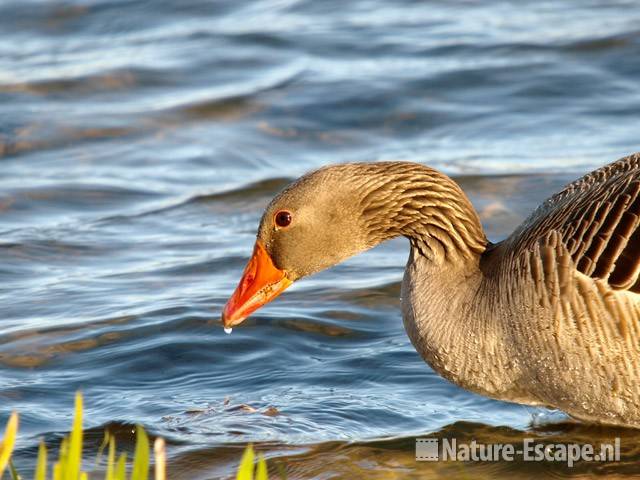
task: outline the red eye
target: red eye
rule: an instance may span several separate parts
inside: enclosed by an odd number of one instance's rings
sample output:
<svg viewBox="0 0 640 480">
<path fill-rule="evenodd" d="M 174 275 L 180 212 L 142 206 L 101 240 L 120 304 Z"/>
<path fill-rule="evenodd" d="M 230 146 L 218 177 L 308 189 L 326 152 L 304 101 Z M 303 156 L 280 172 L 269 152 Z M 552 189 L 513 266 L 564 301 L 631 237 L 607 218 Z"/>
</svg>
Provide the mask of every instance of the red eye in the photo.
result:
<svg viewBox="0 0 640 480">
<path fill-rule="evenodd" d="M 290 225 L 290 224 L 292 220 L 292 216 L 290 212 L 286 211 L 282 210 L 284 211 L 280 211 L 275 214 L 275 224 L 279 227 L 284 228 Z"/>
</svg>

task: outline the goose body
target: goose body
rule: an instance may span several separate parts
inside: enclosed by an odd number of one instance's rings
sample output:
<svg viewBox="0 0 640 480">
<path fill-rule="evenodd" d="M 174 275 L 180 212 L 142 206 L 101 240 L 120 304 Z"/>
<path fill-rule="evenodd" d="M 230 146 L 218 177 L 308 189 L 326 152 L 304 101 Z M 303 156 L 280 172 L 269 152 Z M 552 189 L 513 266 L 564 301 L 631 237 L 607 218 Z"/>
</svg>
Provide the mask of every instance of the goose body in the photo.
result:
<svg viewBox="0 0 640 480">
<path fill-rule="evenodd" d="M 253 256 L 239 285 L 222 314 L 225 326 L 235 325 L 260 306 L 274 298 L 291 283 L 396 236 L 407 236 L 411 246 L 402 286 L 402 317 L 410 340 L 423 359 L 442 376 L 464 388 L 500 400 L 558 408 L 579 420 L 640 428 L 640 154 L 632 155 L 599 169 L 574 182 L 543 203 L 513 234 L 498 244 L 488 243 L 475 210 L 458 185 L 445 175 L 423 165 L 405 162 L 347 164 L 326 167 L 303 177 L 279 194 L 264 212 Z"/>
</svg>

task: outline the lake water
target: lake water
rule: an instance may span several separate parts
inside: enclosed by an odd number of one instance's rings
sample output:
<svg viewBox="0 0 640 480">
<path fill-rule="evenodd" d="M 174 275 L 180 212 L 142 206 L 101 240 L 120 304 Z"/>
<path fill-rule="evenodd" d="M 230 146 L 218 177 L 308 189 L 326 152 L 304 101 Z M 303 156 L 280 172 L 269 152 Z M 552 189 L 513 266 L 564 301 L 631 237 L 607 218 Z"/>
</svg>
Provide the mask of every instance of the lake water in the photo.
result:
<svg viewBox="0 0 640 480">
<path fill-rule="evenodd" d="M 494 401 L 461 390 L 436 375 L 415 353 L 403 329 L 399 307 L 399 288 L 409 243 L 398 239 L 300 283 L 226 336 L 218 318 L 250 254 L 262 208 L 288 182 L 310 169 L 336 162 L 399 159 L 423 162 L 454 176 L 473 199 L 492 241 L 504 238 L 540 201 L 580 174 L 640 149 L 640 6 L 637 1 L 581 0 L 550 2 L 364 0 L 351 2 L 304 0 L 138 2 L 121 0 L 61 1 L 4 0 L 0 12 L 0 425 L 14 408 L 21 413 L 21 434 L 16 461 L 29 474 L 39 437 L 54 442 L 70 428 L 74 391 L 84 391 L 89 446 L 98 445 L 106 426 L 127 446 L 135 422 L 168 439 L 170 478 L 206 479 L 232 476 L 245 444 L 251 442 L 275 464 L 285 464 L 290 478 L 515 478 L 627 476 L 640 472 L 637 433 L 574 425 L 545 410 Z M 413 439 L 428 436 L 516 443 L 529 436 L 551 441 L 596 441 L 622 436 L 623 461 L 598 464 L 582 463 L 571 469 L 557 463 L 416 463 Z"/>
</svg>

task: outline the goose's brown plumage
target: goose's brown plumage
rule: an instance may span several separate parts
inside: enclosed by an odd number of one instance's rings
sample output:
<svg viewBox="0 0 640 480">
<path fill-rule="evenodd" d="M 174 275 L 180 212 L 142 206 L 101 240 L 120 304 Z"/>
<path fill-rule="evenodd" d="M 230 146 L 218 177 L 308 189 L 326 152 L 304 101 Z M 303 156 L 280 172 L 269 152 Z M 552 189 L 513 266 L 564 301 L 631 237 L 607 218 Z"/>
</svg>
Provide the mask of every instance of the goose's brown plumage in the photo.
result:
<svg viewBox="0 0 640 480">
<path fill-rule="evenodd" d="M 534 242 L 554 231 L 558 233 L 578 271 L 592 278 L 605 280 L 614 290 L 627 290 L 640 294 L 638 278 L 640 271 L 640 231 L 637 227 L 640 222 L 640 154 L 635 154 L 601 168 L 572 183 L 544 203 L 509 239 L 516 255 L 521 250 L 530 250 Z"/>
<path fill-rule="evenodd" d="M 402 235 L 410 240 L 411 248 L 402 288 L 402 312 L 406 331 L 420 355 L 441 375 L 464 388 L 502 400 L 557 407 L 582 420 L 640 428 L 640 180 L 640 154 L 632 155 L 588 174 L 543 203 L 510 237 L 495 245 L 488 244 L 476 212 L 458 185 L 446 176 L 428 167 L 407 162 L 335 165 L 308 174 L 280 193 L 267 208 L 260 225 L 254 256 L 222 317 L 226 326 L 237 324 L 255 309 L 274 298 L 293 281 L 333 265 L 390 238 Z M 291 215 L 291 225 L 281 228 L 273 218 L 283 210 Z"/>
</svg>

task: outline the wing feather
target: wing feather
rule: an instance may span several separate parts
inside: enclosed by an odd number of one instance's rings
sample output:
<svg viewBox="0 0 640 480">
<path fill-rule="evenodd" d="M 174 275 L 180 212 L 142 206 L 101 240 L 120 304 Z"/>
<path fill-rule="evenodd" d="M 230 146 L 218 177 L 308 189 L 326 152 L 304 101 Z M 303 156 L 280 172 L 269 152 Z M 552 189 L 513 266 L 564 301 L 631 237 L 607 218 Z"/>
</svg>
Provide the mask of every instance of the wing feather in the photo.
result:
<svg viewBox="0 0 640 480">
<path fill-rule="evenodd" d="M 578 271 L 592 278 L 604 280 L 613 290 L 624 290 L 640 294 L 640 153 L 636 153 L 592 172 L 567 186 L 561 191 L 547 200 L 504 242 L 510 252 L 516 256 L 531 252 L 537 244 L 544 244 L 546 239 L 559 236 Z"/>
</svg>

